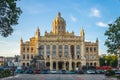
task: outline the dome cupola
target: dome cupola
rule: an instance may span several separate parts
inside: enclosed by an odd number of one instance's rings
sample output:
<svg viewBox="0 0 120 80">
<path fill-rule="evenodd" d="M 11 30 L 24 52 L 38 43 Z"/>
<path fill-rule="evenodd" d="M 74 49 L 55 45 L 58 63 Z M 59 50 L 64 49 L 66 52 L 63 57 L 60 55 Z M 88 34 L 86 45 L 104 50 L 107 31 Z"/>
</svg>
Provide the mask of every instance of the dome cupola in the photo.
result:
<svg viewBox="0 0 120 80">
<path fill-rule="evenodd" d="M 62 34 L 66 32 L 66 21 L 61 17 L 61 13 L 59 11 L 57 17 L 53 20 L 52 25 L 53 29 L 52 27 L 52 32 L 55 34 Z"/>
</svg>

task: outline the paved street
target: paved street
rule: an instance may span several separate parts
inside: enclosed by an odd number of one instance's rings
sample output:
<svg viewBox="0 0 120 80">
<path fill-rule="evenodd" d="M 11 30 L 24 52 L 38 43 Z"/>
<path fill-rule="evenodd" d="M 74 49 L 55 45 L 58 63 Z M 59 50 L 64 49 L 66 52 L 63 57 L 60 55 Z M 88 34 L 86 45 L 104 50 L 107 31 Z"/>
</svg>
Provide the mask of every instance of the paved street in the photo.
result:
<svg viewBox="0 0 120 80">
<path fill-rule="evenodd" d="M 13 78 L 13 77 L 8 78 L 4 79 L 1 80 L 5 80 L 118 80 L 116 79 L 110 78 L 103 76 L 105 75 L 101 75 L 95 74 L 96 75 L 92 74 L 83 74 L 85 75 L 77 74 L 18 74 L 20 75 L 16 75 L 14 78 L 14 79 Z"/>
</svg>

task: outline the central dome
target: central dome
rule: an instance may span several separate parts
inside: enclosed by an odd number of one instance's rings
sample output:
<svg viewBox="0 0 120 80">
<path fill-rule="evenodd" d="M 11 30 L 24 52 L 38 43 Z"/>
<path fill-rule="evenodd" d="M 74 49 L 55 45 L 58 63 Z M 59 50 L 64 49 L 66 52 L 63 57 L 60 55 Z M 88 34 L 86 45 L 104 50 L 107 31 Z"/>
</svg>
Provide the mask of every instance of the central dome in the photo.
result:
<svg viewBox="0 0 120 80">
<path fill-rule="evenodd" d="M 59 11 L 57 17 L 53 20 L 52 24 L 53 28 L 52 31 L 54 34 L 58 34 L 65 33 L 66 29 L 66 21 L 61 17 L 61 13 Z"/>
<path fill-rule="evenodd" d="M 61 13 L 59 11 L 58 14 L 54 21 L 52 22 L 56 21 L 57 23 L 58 21 L 61 22 L 59 21 L 64 22 L 66 21 L 61 17 Z"/>
</svg>

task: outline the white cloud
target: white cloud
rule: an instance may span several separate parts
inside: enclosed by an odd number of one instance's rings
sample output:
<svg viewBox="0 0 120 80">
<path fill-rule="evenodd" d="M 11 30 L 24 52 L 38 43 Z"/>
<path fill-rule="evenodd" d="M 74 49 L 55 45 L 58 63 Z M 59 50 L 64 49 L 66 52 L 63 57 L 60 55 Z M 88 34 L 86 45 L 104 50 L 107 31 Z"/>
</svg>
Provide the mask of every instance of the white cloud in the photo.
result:
<svg viewBox="0 0 120 80">
<path fill-rule="evenodd" d="M 100 15 L 100 10 L 99 10 L 96 8 L 92 8 L 90 14 L 90 16 L 98 17 L 102 17 Z"/>
<path fill-rule="evenodd" d="M 108 25 L 106 23 L 102 22 L 97 22 L 96 25 L 100 27 L 108 27 Z"/>
<path fill-rule="evenodd" d="M 72 15 L 71 14 L 70 19 L 74 22 L 78 21 L 77 20 L 77 18 Z"/>
</svg>

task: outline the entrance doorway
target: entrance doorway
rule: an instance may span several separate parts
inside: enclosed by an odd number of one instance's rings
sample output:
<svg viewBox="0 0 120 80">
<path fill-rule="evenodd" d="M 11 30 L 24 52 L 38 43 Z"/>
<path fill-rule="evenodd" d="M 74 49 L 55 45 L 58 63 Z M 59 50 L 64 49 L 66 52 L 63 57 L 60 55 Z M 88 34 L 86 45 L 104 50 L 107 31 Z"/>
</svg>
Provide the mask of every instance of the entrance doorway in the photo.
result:
<svg viewBox="0 0 120 80">
<path fill-rule="evenodd" d="M 62 68 L 62 66 L 63 62 L 58 62 L 58 67 L 60 71 Z"/>
<path fill-rule="evenodd" d="M 56 62 L 53 62 L 53 69 L 56 69 Z"/>
</svg>

